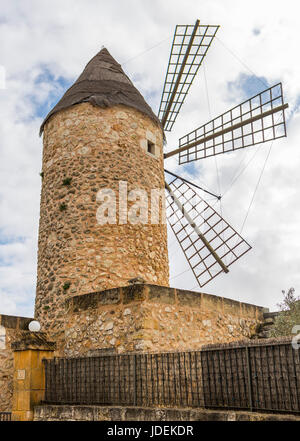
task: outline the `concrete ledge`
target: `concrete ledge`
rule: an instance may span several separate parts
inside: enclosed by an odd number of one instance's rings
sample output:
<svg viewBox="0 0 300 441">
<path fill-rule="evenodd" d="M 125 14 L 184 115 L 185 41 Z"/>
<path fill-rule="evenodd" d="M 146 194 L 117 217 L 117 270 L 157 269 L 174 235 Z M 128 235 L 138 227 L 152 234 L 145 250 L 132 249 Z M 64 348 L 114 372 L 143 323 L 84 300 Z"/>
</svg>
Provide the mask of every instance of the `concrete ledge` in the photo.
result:
<svg viewBox="0 0 300 441">
<path fill-rule="evenodd" d="M 281 414 L 273 414 L 238 411 L 227 410 L 227 411 L 192 408 L 179 409 L 173 408 L 153 408 L 131 407 L 107 406 L 89 406 L 79 405 L 75 406 L 67 405 L 42 405 L 34 407 L 34 421 L 300 421 L 300 416 Z"/>
</svg>

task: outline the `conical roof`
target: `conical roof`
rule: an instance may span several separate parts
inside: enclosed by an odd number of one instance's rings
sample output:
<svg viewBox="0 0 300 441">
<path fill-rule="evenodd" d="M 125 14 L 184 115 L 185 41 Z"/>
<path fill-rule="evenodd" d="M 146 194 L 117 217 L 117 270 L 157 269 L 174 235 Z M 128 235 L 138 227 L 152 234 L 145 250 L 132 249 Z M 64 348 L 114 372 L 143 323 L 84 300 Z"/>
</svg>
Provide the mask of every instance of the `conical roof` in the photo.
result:
<svg viewBox="0 0 300 441">
<path fill-rule="evenodd" d="M 121 66 L 110 54 L 106 48 L 104 48 L 92 58 L 76 81 L 66 92 L 57 104 L 48 114 L 44 120 L 40 128 L 40 135 L 43 133 L 44 126 L 52 115 L 62 110 L 83 102 L 89 102 L 94 105 L 102 108 L 109 107 L 120 104 L 135 108 L 151 118 L 155 122 L 160 125 L 160 121 L 146 102 L 141 94 L 134 86 L 123 70 Z"/>
</svg>

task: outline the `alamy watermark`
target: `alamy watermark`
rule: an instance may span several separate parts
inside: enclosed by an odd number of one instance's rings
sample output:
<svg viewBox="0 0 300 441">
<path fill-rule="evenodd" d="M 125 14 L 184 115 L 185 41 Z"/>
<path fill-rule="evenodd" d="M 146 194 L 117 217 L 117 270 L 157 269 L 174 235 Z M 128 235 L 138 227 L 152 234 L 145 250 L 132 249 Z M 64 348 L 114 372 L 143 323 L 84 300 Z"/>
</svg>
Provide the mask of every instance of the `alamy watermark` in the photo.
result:
<svg viewBox="0 0 300 441">
<path fill-rule="evenodd" d="M 153 188 L 148 193 L 145 189 L 137 188 L 128 191 L 128 183 L 125 181 L 119 181 L 119 186 L 117 191 L 110 188 L 105 188 L 101 189 L 97 192 L 96 201 L 100 204 L 96 213 L 96 217 L 98 225 L 111 224 L 118 224 L 120 225 L 129 223 L 134 225 L 141 224 L 166 224 L 165 199 L 165 190 L 161 188 Z"/>
<path fill-rule="evenodd" d="M 299 350 L 300 346 L 300 325 L 294 325 L 292 329 L 292 334 L 297 334 L 297 335 L 293 337 L 292 341 L 292 345 L 293 349 L 298 350 Z"/>
</svg>

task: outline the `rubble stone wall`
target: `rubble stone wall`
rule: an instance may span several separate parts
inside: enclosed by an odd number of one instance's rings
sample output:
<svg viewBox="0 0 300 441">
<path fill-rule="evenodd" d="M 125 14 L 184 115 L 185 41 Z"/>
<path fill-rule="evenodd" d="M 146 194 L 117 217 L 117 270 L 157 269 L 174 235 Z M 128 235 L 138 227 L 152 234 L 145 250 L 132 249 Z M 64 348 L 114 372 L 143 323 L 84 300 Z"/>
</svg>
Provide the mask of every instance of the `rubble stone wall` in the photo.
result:
<svg viewBox="0 0 300 441">
<path fill-rule="evenodd" d="M 255 334 L 258 326 L 263 320 L 263 308 L 257 306 L 207 294 L 152 285 L 139 284 L 120 288 L 112 289 L 71 298 L 67 300 L 65 343 L 64 351 L 61 355 L 67 356 L 94 355 L 96 350 L 111 349 L 119 353 L 131 351 L 155 351 L 192 350 L 199 349 L 202 345 L 212 343 L 223 343 L 250 338 Z"/>
</svg>

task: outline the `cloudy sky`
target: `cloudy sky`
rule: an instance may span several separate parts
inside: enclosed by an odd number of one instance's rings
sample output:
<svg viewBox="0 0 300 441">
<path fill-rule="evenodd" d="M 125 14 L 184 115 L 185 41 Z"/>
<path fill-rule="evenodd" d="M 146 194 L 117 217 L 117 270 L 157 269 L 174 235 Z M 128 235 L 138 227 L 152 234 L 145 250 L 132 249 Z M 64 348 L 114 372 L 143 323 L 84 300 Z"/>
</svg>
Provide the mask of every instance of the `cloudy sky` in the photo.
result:
<svg viewBox="0 0 300 441">
<path fill-rule="evenodd" d="M 0 1 L 0 88 L 1 135 L 0 173 L 0 313 L 29 316 L 33 315 L 36 277 L 36 262 L 39 210 L 42 139 L 37 135 L 43 118 L 82 71 L 86 63 L 105 45 L 120 63 L 154 110 L 158 110 L 166 67 L 174 30 L 176 24 L 194 24 L 198 17 L 202 24 L 217 24 L 221 26 L 193 85 L 171 134 L 167 134 L 168 149 L 176 148 L 180 137 L 268 86 L 282 82 L 285 99 L 289 104 L 287 123 L 288 137 L 269 143 L 194 163 L 193 167 L 178 166 L 177 157 L 168 160 L 166 167 L 223 196 L 222 203 L 215 206 L 252 246 L 252 250 L 232 266 L 229 274 L 220 276 L 203 288 L 204 292 L 232 298 L 268 307 L 273 310 L 282 297 L 281 290 L 293 286 L 300 294 L 300 212 L 299 208 L 300 158 L 299 152 L 300 128 L 300 111 L 299 12 L 296 0 L 253 0 L 249 2 L 230 0 L 108 0 L 46 0 Z M 174 236 L 169 234 L 170 286 L 199 290 Z"/>
</svg>

